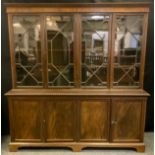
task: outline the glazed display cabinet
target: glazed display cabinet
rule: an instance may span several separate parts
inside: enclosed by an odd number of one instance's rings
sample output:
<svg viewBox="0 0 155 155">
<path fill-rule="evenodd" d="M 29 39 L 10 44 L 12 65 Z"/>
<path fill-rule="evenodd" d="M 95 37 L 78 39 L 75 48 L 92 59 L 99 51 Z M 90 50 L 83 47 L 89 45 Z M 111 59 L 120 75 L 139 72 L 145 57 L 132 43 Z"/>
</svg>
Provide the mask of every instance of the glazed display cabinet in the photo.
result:
<svg viewBox="0 0 155 155">
<path fill-rule="evenodd" d="M 9 33 L 12 80 L 12 89 L 7 93 L 9 108 L 11 141 L 9 145 L 11 151 L 15 151 L 19 148 L 24 147 L 66 147 L 70 148 L 74 151 L 79 151 L 84 148 L 90 147 L 117 148 L 133 148 L 142 153 L 145 149 L 143 137 L 144 135 L 146 104 L 149 94 L 143 90 L 144 68 L 145 60 L 147 31 L 149 7 L 148 3 L 118 3 L 70 4 L 7 4 L 8 23 Z"/>
</svg>

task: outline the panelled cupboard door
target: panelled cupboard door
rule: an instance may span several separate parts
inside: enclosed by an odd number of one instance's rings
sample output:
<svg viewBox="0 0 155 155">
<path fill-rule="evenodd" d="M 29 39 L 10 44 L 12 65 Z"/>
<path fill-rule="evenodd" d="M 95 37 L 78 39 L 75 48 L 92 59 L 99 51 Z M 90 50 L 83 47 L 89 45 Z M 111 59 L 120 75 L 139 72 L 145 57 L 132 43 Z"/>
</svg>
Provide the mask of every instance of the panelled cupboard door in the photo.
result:
<svg viewBox="0 0 155 155">
<path fill-rule="evenodd" d="M 17 141 L 26 141 L 30 142 L 35 141 L 33 142 L 41 141 L 42 134 L 41 125 L 41 103 L 39 100 L 35 99 L 34 100 L 32 99 L 23 98 L 21 99 L 18 98 L 18 99 L 13 100 L 11 104 L 13 104 L 13 118 L 12 118 L 14 130 L 14 140 Z"/>
<path fill-rule="evenodd" d="M 111 114 L 111 130 L 112 128 L 111 134 L 111 138 L 113 142 L 136 142 L 140 141 L 140 135 L 142 119 L 141 118 L 142 114 L 142 110 L 143 100 L 139 99 L 130 99 L 126 98 L 124 99 L 118 98 L 120 99 L 112 99 Z"/>
<path fill-rule="evenodd" d="M 109 121 L 109 108 L 108 108 L 110 100 L 106 99 L 104 100 L 100 99 L 102 100 L 85 100 L 81 101 L 80 110 L 80 140 L 83 141 L 108 141 L 108 137 Z"/>
<path fill-rule="evenodd" d="M 66 100 L 54 100 L 52 99 L 51 101 L 47 101 L 46 104 L 45 113 L 46 131 L 46 141 L 73 141 L 74 137 L 73 135 L 74 129 L 74 113 L 75 115 L 74 108 L 74 104 L 72 101 Z"/>
</svg>

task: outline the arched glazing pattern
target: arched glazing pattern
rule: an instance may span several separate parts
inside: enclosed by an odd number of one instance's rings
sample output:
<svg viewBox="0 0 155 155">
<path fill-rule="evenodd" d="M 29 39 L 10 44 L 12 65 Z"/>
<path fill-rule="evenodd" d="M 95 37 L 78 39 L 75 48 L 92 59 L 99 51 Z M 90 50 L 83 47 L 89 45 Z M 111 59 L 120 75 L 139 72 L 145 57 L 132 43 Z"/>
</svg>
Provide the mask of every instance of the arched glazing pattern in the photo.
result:
<svg viewBox="0 0 155 155">
<path fill-rule="evenodd" d="M 73 20 L 72 16 L 47 16 L 46 19 L 47 40 L 48 56 L 48 84 L 50 87 L 61 86 L 72 86 L 74 85 L 73 76 L 74 69 L 73 60 L 73 44 L 74 40 L 73 31 Z"/>
</svg>

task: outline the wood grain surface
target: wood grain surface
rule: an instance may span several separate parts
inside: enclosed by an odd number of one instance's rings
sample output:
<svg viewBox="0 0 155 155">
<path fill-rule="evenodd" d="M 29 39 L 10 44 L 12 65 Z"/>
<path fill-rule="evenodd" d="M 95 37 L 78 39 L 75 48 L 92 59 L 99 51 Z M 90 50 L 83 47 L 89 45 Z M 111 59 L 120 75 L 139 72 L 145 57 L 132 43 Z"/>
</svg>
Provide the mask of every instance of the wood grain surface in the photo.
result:
<svg viewBox="0 0 155 155">
<path fill-rule="evenodd" d="M 68 100 L 69 101 L 55 100 L 53 102 L 52 97 L 50 100 L 46 102 L 45 108 L 45 112 L 46 130 L 46 141 L 73 141 L 74 137 L 73 133 L 74 129 L 74 105 L 72 101 Z"/>
<path fill-rule="evenodd" d="M 41 141 L 41 116 L 40 112 L 41 108 L 40 107 L 40 103 L 39 101 L 35 99 L 36 100 L 24 98 L 22 100 L 18 99 L 15 99 L 13 102 L 13 116 L 12 120 L 14 125 L 14 133 L 15 141 Z"/>
<path fill-rule="evenodd" d="M 90 100 L 81 101 L 81 105 L 80 110 L 81 110 L 80 115 L 80 122 L 81 130 L 80 139 L 83 141 L 108 141 L 108 137 L 109 121 L 109 115 L 108 117 L 109 112 L 108 107 L 108 102 L 111 100 L 92 100 L 94 99 Z"/>
<path fill-rule="evenodd" d="M 112 99 L 111 118 L 112 131 L 111 132 L 112 136 L 111 138 L 113 142 L 136 142 L 140 141 L 140 129 L 142 121 L 141 123 L 140 119 L 141 121 L 142 103 L 144 102 L 140 99 L 135 99 L 135 101 L 132 97 L 132 99 L 128 98 L 120 98 L 118 99 Z"/>
</svg>

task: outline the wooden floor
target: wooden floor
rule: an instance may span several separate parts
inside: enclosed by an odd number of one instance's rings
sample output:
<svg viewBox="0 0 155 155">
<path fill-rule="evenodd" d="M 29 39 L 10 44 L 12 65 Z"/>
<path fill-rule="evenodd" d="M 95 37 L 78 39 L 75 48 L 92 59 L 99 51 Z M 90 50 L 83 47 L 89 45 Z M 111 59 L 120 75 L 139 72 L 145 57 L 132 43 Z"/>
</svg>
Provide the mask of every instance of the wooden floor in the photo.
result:
<svg viewBox="0 0 155 155">
<path fill-rule="evenodd" d="M 44 149 L 40 148 L 33 149 L 31 148 L 19 149 L 18 152 L 9 152 L 8 146 L 10 139 L 10 137 L 8 136 L 4 136 L 2 137 L 2 141 L 1 154 L 4 155 L 52 155 L 75 155 L 73 154 L 80 155 L 154 155 L 154 149 L 153 151 L 154 145 L 154 133 L 152 132 L 149 132 L 145 133 L 145 139 L 146 149 L 145 153 L 138 153 L 135 151 L 131 149 L 104 149 L 85 149 L 80 152 L 76 153 L 71 151 L 72 150 L 67 149 L 49 148 L 51 149 L 47 148 Z"/>
</svg>

